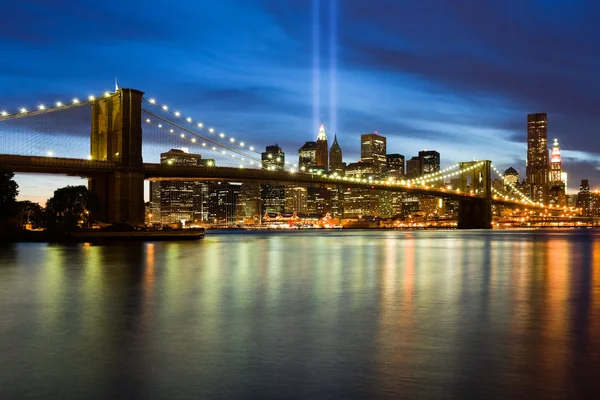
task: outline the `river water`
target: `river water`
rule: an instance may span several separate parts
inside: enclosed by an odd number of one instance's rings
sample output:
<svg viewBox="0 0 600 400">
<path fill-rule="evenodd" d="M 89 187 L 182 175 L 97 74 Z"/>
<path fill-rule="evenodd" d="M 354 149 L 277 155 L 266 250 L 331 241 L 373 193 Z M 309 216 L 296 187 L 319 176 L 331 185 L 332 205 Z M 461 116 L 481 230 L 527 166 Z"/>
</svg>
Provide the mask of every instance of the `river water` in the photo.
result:
<svg viewBox="0 0 600 400">
<path fill-rule="evenodd" d="M 600 386 L 600 232 L 588 229 L 543 231 L 349 231 L 266 233 L 209 233 L 200 242 L 170 242 L 93 245 L 19 244 L 0 247 L 0 399 L 238 399 L 305 398 L 498 399 L 598 399 Z"/>
</svg>

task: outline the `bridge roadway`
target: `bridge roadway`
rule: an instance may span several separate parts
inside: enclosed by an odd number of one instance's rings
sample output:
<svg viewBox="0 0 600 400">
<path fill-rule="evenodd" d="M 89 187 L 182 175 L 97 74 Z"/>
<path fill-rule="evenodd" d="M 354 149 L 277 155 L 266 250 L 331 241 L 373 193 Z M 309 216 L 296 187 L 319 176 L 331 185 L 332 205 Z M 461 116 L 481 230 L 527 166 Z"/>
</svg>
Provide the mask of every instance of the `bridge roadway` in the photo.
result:
<svg viewBox="0 0 600 400">
<path fill-rule="evenodd" d="M 459 200 L 467 198 L 483 198 L 483 196 L 448 189 L 419 186 L 411 186 L 387 183 L 383 181 L 366 182 L 297 172 L 295 173 L 246 168 L 178 166 L 148 163 L 143 163 L 145 179 L 150 180 L 183 180 L 216 181 L 221 180 L 250 182 L 254 181 L 266 184 L 274 184 L 308 186 L 339 186 L 357 188 L 368 188 L 448 198 L 455 200 Z M 116 171 L 119 167 L 117 162 L 53 157 L 10 155 L 0 155 L 0 164 L 5 166 L 14 172 L 58 174 L 85 177 L 89 177 Z M 491 200 L 494 204 L 523 207 L 522 203 L 497 198 Z M 529 206 L 526 208 L 541 208 L 536 206 Z"/>
</svg>

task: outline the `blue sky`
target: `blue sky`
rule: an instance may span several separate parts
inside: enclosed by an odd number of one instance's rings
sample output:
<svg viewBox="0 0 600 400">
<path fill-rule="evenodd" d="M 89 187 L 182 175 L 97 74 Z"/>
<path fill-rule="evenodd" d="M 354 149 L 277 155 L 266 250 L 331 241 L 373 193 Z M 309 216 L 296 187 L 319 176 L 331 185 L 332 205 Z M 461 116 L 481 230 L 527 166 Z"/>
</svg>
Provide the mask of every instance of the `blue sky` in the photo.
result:
<svg viewBox="0 0 600 400">
<path fill-rule="evenodd" d="M 498 168 L 514 167 L 523 175 L 525 171 L 527 112 L 548 112 L 549 141 L 556 137 L 561 143 L 570 188 L 575 188 L 581 178 L 589 178 L 594 187 L 600 186 L 599 171 L 600 138 L 597 119 L 600 108 L 600 33 L 596 23 L 600 15 L 600 3 L 572 0 L 537 0 L 469 1 L 317 0 L 121 1 L 63 1 L 24 0 L 3 5 L 0 15 L 0 43 L 4 52 L 0 69 L 0 109 L 13 109 L 59 98 L 83 97 L 112 88 L 116 76 L 121 86 L 137 88 L 191 116 L 256 145 L 280 144 L 292 159 L 305 141 L 315 139 L 321 114 L 330 136 L 336 131 L 347 162 L 359 159 L 359 134 L 376 131 L 388 138 L 388 151 L 411 157 L 424 148 L 439 150 L 443 164 L 475 159 L 492 159 Z M 58 186 L 79 181 L 75 178 L 18 175 L 22 198 L 44 202 Z"/>
</svg>

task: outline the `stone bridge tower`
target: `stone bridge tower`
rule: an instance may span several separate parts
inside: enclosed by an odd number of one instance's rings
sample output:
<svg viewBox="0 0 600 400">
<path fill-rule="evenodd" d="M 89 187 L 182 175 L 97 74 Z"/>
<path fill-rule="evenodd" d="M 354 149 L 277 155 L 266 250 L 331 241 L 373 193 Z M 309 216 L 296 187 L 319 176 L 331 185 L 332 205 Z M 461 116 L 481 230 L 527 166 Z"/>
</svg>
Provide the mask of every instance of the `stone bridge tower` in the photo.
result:
<svg viewBox="0 0 600 400">
<path fill-rule="evenodd" d="M 143 92 L 132 89 L 119 89 L 107 96 L 95 99 L 92 104 L 91 132 L 90 136 L 91 148 L 90 157 L 94 160 L 115 162 L 117 166 L 114 171 L 93 176 L 88 179 L 88 188 L 100 197 L 101 211 L 96 219 L 110 223 L 122 223 L 140 224 L 144 223 L 145 217 L 143 190 L 144 178 L 142 155 L 142 100 Z"/>
</svg>

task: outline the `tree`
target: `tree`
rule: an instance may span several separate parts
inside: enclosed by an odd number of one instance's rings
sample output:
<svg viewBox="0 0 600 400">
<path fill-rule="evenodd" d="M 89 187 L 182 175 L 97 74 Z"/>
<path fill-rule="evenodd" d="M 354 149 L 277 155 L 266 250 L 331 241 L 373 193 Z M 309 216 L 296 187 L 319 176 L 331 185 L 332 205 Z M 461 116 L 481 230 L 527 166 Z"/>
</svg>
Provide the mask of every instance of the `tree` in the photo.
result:
<svg viewBox="0 0 600 400">
<path fill-rule="evenodd" d="M 94 212 L 98 211 L 99 207 L 99 200 L 95 194 L 91 192 L 84 186 L 68 186 L 56 190 L 53 197 L 48 200 L 46 206 L 46 211 L 48 219 L 48 228 L 71 231 L 75 229 L 80 224 L 87 225 L 91 219 Z"/>
<path fill-rule="evenodd" d="M 29 201 L 18 201 L 15 207 L 16 211 L 23 223 L 31 223 L 34 227 L 38 227 L 43 224 L 44 215 L 44 211 L 42 207 L 37 203 Z"/>
<path fill-rule="evenodd" d="M 13 216 L 15 211 L 16 198 L 18 194 L 18 184 L 14 180 L 14 173 L 3 166 L 0 166 L 0 221 L 4 221 Z"/>
</svg>

